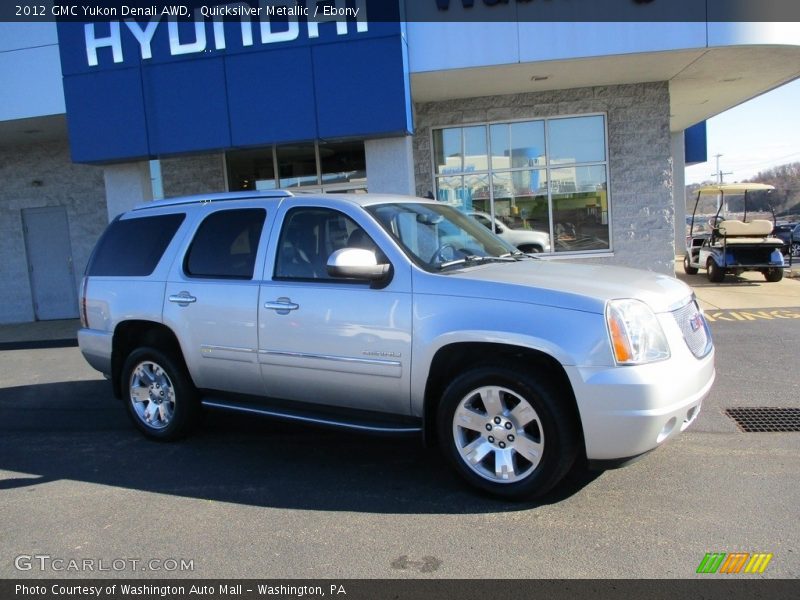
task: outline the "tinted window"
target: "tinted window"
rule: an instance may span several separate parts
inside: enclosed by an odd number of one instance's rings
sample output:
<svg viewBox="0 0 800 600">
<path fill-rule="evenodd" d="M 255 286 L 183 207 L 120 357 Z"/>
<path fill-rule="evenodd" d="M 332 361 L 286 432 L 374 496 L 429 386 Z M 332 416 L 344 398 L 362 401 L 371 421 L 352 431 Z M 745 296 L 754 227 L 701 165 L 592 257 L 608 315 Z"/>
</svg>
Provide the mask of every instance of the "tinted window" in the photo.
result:
<svg viewBox="0 0 800 600">
<path fill-rule="evenodd" d="M 252 278 L 259 241 L 266 214 L 265 209 L 238 209 L 214 212 L 204 220 L 197 231 L 186 256 L 184 268 L 187 275 L 204 278 L 247 279 Z"/>
<path fill-rule="evenodd" d="M 375 251 L 381 263 L 386 259 L 371 239 L 360 226 L 347 216 L 334 210 L 313 208 L 300 208 L 290 211 L 285 219 L 281 235 L 275 271 L 275 278 L 304 279 L 329 279 L 326 265 L 331 254 L 337 250 L 347 247 L 361 248 Z"/>
<path fill-rule="evenodd" d="M 186 215 L 182 213 L 112 221 L 98 243 L 87 268 L 87 274 L 91 276 L 148 276 L 154 271 L 164 251 L 169 244 Z"/>
</svg>

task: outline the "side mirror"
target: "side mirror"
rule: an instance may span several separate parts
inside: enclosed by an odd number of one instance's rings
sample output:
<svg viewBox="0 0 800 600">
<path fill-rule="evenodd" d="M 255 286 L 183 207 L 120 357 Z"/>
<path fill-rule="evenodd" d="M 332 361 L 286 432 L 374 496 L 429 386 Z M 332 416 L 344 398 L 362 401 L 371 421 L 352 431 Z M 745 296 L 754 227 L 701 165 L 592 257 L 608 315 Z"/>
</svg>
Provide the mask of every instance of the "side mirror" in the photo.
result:
<svg viewBox="0 0 800 600">
<path fill-rule="evenodd" d="M 375 253 L 369 250 L 358 248 L 343 248 L 332 253 L 327 262 L 327 272 L 332 277 L 358 279 L 368 281 L 376 281 L 386 278 L 391 271 L 391 264 L 378 264 Z"/>
</svg>

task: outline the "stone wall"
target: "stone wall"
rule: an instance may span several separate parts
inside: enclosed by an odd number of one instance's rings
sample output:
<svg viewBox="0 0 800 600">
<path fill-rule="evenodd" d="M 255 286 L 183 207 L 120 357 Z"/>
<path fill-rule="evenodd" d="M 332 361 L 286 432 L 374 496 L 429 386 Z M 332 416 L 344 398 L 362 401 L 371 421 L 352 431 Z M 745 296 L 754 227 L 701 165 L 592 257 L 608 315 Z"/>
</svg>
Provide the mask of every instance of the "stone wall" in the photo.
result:
<svg viewBox="0 0 800 600">
<path fill-rule="evenodd" d="M 215 153 L 170 158 L 161 160 L 161 167 L 164 196 L 166 198 L 177 196 L 222 192 L 226 191 L 225 182 L 223 154 Z"/>
<path fill-rule="evenodd" d="M 79 284 L 92 249 L 107 223 L 103 169 L 99 167 L 72 164 L 66 140 L 37 144 L 0 148 L 0 250 L 3 284 L 0 288 L 0 323 L 34 321 L 34 313 L 22 222 L 22 209 L 62 205 L 66 207 L 69 224 L 76 288 Z"/>
<path fill-rule="evenodd" d="M 415 130 L 414 143 L 416 193 L 423 197 L 433 190 L 431 128 L 500 121 L 551 117 L 589 113 L 606 113 L 608 127 L 610 218 L 613 256 L 595 257 L 582 256 L 575 260 L 598 262 L 643 268 L 672 275 L 675 252 L 671 141 L 669 126 L 669 93 L 667 81 L 655 83 L 595 87 L 422 103 L 415 105 Z"/>
</svg>

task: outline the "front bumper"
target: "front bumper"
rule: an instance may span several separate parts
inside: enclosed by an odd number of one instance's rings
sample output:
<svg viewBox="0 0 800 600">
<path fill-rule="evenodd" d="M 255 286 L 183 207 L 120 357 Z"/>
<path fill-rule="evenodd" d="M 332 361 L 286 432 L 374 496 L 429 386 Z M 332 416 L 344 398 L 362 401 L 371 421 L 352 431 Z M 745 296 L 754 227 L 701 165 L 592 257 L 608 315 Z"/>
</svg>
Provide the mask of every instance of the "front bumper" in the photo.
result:
<svg viewBox="0 0 800 600">
<path fill-rule="evenodd" d="M 672 359 L 646 365 L 606 367 L 566 367 L 574 391 L 582 423 L 587 458 L 591 461 L 610 461 L 637 456 L 656 448 L 688 427 L 698 416 L 702 402 L 708 394 L 715 379 L 714 350 L 699 360 L 687 352 L 673 353 Z"/>
</svg>

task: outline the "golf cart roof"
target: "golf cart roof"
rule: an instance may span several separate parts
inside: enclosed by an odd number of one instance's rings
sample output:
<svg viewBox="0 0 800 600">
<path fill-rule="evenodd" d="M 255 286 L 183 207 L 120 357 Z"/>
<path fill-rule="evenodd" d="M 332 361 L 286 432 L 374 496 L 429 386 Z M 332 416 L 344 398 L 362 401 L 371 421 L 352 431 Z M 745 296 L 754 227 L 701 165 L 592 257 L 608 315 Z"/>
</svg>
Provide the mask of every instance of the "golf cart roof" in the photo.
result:
<svg viewBox="0 0 800 600">
<path fill-rule="evenodd" d="M 768 184 L 756 183 L 735 183 L 731 184 L 716 184 L 704 186 L 698 189 L 698 194 L 717 194 L 721 193 L 734 194 L 741 194 L 747 192 L 775 190 L 774 186 Z"/>
</svg>

